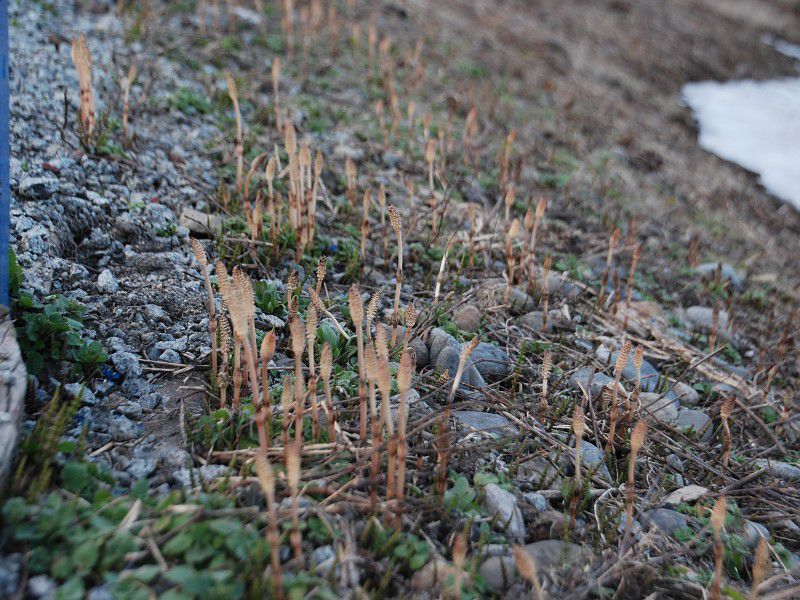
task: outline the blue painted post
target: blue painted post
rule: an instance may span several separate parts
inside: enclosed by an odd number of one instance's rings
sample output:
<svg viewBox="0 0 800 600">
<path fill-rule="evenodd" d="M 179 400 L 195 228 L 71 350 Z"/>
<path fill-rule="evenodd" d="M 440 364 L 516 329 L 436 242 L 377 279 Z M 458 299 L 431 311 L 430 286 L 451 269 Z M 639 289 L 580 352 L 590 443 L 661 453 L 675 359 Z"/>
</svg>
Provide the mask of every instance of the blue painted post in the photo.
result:
<svg viewBox="0 0 800 600">
<path fill-rule="evenodd" d="M 0 0 L 0 306 L 10 306 L 9 289 L 9 257 L 10 235 L 10 162 L 9 87 L 9 59 L 8 0 Z"/>
</svg>

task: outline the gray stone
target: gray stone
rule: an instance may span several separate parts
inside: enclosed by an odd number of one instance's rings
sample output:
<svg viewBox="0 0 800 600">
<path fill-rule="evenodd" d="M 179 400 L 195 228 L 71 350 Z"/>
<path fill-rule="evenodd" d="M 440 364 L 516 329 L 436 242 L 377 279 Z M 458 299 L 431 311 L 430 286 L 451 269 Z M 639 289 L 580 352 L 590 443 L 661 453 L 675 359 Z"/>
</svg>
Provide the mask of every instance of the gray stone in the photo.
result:
<svg viewBox="0 0 800 600">
<path fill-rule="evenodd" d="M 721 268 L 721 275 L 723 280 L 728 279 L 734 288 L 738 290 L 742 288 L 743 284 L 743 276 L 731 265 L 727 263 L 722 263 Z M 716 262 L 707 262 L 699 265 L 695 270 L 701 276 L 713 275 L 717 269 L 720 263 Z"/>
<path fill-rule="evenodd" d="M 130 464 L 127 469 L 133 480 L 139 480 L 148 477 L 156 468 L 157 464 L 155 459 L 149 458 L 132 458 Z"/>
<path fill-rule="evenodd" d="M 673 508 L 682 503 L 692 504 L 704 497 L 709 493 L 709 489 L 702 486 L 692 484 L 673 491 L 663 501 L 664 507 Z"/>
<path fill-rule="evenodd" d="M 746 519 L 743 524 L 742 538 L 746 546 L 750 549 L 755 549 L 761 539 L 770 540 L 770 534 L 768 529 L 763 525 Z"/>
<path fill-rule="evenodd" d="M 52 177 L 47 176 L 43 177 L 25 177 L 21 179 L 18 189 L 19 195 L 29 199 L 40 200 L 49 198 L 58 192 L 60 188 L 58 179 Z"/>
<path fill-rule="evenodd" d="M 691 386 L 682 382 L 677 382 L 672 389 L 678 401 L 685 406 L 695 406 L 699 401 L 700 397 L 698 392 Z"/>
<path fill-rule="evenodd" d="M 334 568 L 336 561 L 336 553 L 331 545 L 326 545 L 314 549 L 310 556 L 311 565 L 315 572 L 324 577 L 328 575 Z"/>
<path fill-rule="evenodd" d="M 485 412 L 473 411 L 454 411 L 453 415 L 455 419 L 467 428 L 483 432 L 497 438 L 507 435 L 518 436 L 520 431 L 504 416 Z"/>
<path fill-rule="evenodd" d="M 477 332 L 480 326 L 481 318 L 481 312 L 477 307 L 471 304 L 465 304 L 457 309 L 454 313 L 452 319 L 453 323 L 460 329 L 466 332 L 471 333 Z"/>
<path fill-rule="evenodd" d="M 414 352 L 416 365 L 419 369 L 429 365 L 430 361 L 429 356 L 429 350 L 427 345 L 421 338 L 417 337 L 410 340 L 409 344 L 409 348 Z"/>
<path fill-rule="evenodd" d="M 512 313 L 520 315 L 532 311 L 536 306 L 535 299 L 518 287 L 513 287 L 509 294 L 508 302 L 509 308 Z M 501 295 L 505 293 L 505 287 L 501 287 L 497 289 Z"/>
<path fill-rule="evenodd" d="M 698 331 L 709 333 L 713 327 L 713 309 L 709 307 L 697 306 L 690 306 L 685 312 L 691 329 Z M 728 313 L 724 310 L 720 310 L 718 315 L 717 334 L 719 338 L 728 341 L 733 339 L 733 332 L 729 324 Z"/>
<path fill-rule="evenodd" d="M 480 373 L 472 362 L 468 360 L 464 368 L 456 393 L 456 397 L 469 399 L 481 395 L 480 390 L 484 388 L 486 384 Z M 458 369 L 461 354 L 460 349 L 448 346 L 440 352 L 436 362 L 435 368 L 438 373 L 448 373 L 448 380 L 444 388 L 448 394 L 451 387 Z"/>
<path fill-rule="evenodd" d="M 436 364 L 438 358 L 441 351 L 446 347 L 460 348 L 460 343 L 451 335 L 442 329 L 437 327 L 431 330 L 428 338 L 429 358 L 430 364 Z"/>
<path fill-rule="evenodd" d="M 11 554 L 3 557 L 3 559 L 0 563 L 0 597 L 8 598 L 12 598 L 19 588 L 19 580 L 21 568 L 22 554 Z"/>
<path fill-rule="evenodd" d="M 188 229 L 190 234 L 194 237 L 201 238 L 212 237 L 221 230 L 223 223 L 223 218 L 221 215 L 205 213 L 191 208 L 184 208 L 180 216 L 179 223 Z"/>
<path fill-rule="evenodd" d="M 141 426 L 125 416 L 114 414 L 110 416 L 108 432 L 114 440 L 122 442 L 137 438 L 141 435 Z"/>
<path fill-rule="evenodd" d="M 566 319 L 563 312 L 557 309 L 548 310 L 547 324 L 546 331 L 544 327 L 543 311 L 538 310 L 527 313 L 518 318 L 517 322 L 520 326 L 528 328 L 536 332 L 551 332 L 557 328 L 563 328 L 569 323 Z"/>
<path fill-rule="evenodd" d="M 650 527 L 655 526 L 660 530 L 667 535 L 672 536 L 676 530 L 688 527 L 689 522 L 687 517 L 681 513 L 667 508 L 658 508 L 646 512 L 646 518 L 647 522 Z"/>
<path fill-rule="evenodd" d="M 104 269 L 99 275 L 97 279 L 97 287 L 99 291 L 110 294 L 116 293 L 119 289 L 119 284 L 116 278 L 109 269 Z"/>
<path fill-rule="evenodd" d="M 88 405 L 95 405 L 98 401 L 94 393 L 82 383 L 73 383 L 62 386 L 69 398 L 74 399 L 80 397 L 81 403 Z"/>
<path fill-rule="evenodd" d="M 702 411 L 694 409 L 682 409 L 678 411 L 677 427 L 686 434 L 694 434 L 702 442 L 706 442 L 711 438 L 713 431 L 710 417 Z"/>
<path fill-rule="evenodd" d="M 53 598 L 56 588 L 56 584 L 52 579 L 45 575 L 38 575 L 31 577 L 28 581 L 28 591 L 34 598 Z"/>
<path fill-rule="evenodd" d="M 151 304 L 146 304 L 144 308 L 144 313 L 145 317 L 151 321 L 167 323 L 167 324 L 171 323 L 171 319 L 163 308 L 157 305 Z"/>
<path fill-rule="evenodd" d="M 770 460 L 771 459 L 757 459 L 753 462 L 760 468 L 767 468 L 776 477 L 787 480 L 800 480 L 800 467 L 786 462 Z"/>
<path fill-rule="evenodd" d="M 159 356 L 159 360 L 166 362 L 180 364 L 182 361 L 181 357 L 175 350 L 171 349 L 167 349 L 162 352 Z"/>
<path fill-rule="evenodd" d="M 423 567 L 414 573 L 411 579 L 411 588 L 418 591 L 425 591 L 429 592 L 441 582 L 456 574 L 455 566 L 440 557 L 436 557 L 431 560 Z"/>
<path fill-rule="evenodd" d="M 591 554 L 588 550 L 576 544 L 559 540 L 541 540 L 525 546 L 525 550 L 531 557 L 535 563 L 540 576 L 552 570 L 567 570 L 579 560 L 588 560 Z M 510 556 L 495 556 L 487 559 L 479 569 L 479 573 L 484 579 L 487 585 L 492 591 L 499 592 L 509 587 L 518 577 L 514 558 Z"/>
<path fill-rule="evenodd" d="M 470 358 L 472 362 L 485 380 L 492 382 L 498 381 L 510 375 L 512 370 L 512 363 L 511 359 L 505 351 L 493 344 L 481 342 L 475 348 Z"/>
<path fill-rule="evenodd" d="M 603 373 L 597 371 L 591 367 L 582 367 L 570 376 L 569 383 L 572 388 L 578 390 L 582 387 L 591 394 L 593 398 L 598 398 L 602 392 L 603 387 L 613 385 L 613 378 Z M 588 390 L 589 379 L 592 374 L 591 381 L 591 390 Z"/>
<path fill-rule="evenodd" d="M 547 500 L 542 494 L 534 492 L 527 492 L 523 494 L 523 498 L 536 510 L 542 512 L 551 509 Z"/>
<path fill-rule="evenodd" d="M 611 477 L 610 473 L 604 461 L 605 457 L 603 451 L 593 444 L 584 440 L 581 444 L 581 461 L 584 471 L 595 474 L 603 479 L 610 481 Z"/>
<path fill-rule="evenodd" d="M 226 476 L 229 472 L 228 467 L 224 465 L 212 464 L 208 464 L 192 470 L 185 468 L 176 470 L 173 474 L 173 478 L 176 483 L 184 487 L 190 487 L 194 483 L 194 485 L 199 485 L 201 481 L 207 482 L 213 479 Z"/>
<path fill-rule="evenodd" d="M 131 352 L 123 351 L 113 353 L 110 357 L 110 359 L 116 370 L 120 373 L 130 377 L 139 377 L 142 373 L 142 369 L 139 363 L 139 358 Z"/>
<path fill-rule="evenodd" d="M 519 541 L 523 541 L 525 537 L 525 527 L 521 511 L 518 506 L 516 496 L 512 493 L 502 488 L 496 484 L 492 483 L 484 486 L 484 507 L 488 515 L 496 520 L 495 524 L 501 531 L 505 531 Z"/>
<path fill-rule="evenodd" d="M 675 400 L 670 398 L 664 397 L 656 393 L 644 392 L 640 394 L 639 400 L 641 408 L 647 416 L 656 421 L 672 425 L 677 422 L 678 416 L 679 403 Z"/>
</svg>

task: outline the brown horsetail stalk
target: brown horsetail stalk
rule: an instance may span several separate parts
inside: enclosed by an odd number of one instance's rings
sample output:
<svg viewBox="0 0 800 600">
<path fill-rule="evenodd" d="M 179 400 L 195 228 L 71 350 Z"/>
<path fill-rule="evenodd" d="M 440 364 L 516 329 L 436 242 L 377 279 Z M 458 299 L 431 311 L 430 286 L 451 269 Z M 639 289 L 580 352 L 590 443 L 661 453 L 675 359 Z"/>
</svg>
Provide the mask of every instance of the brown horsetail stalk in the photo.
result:
<svg viewBox="0 0 800 600">
<path fill-rule="evenodd" d="M 721 600 L 721 586 L 722 570 L 724 554 L 724 545 L 721 535 L 721 531 L 724 525 L 727 509 L 726 496 L 720 496 L 716 502 L 711 512 L 710 521 L 714 535 L 714 547 L 715 565 L 714 576 L 710 590 L 712 600 Z"/>
<path fill-rule="evenodd" d="M 393 310 L 392 319 L 392 331 L 391 342 L 394 347 L 396 340 L 397 326 L 399 322 L 399 308 L 400 296 L 403 279 L 403 254 L 404 252 L 403 245 L 402 224 L 400 216 L 395 206 L 389 205 L 388 209 L 391 226 L 397 238 L 397 260 L 396 281 Z"/>
<path fill-rule="evenodd" d="M 378 386 L 381 396 L 381 421 L 386 430 L 386 436 L 388 440 L 387 487 L 387 501 L 395 498 L 396 446 L 395 432 L 390 403 L 391 391 L 391 376 L 388 358 L 386 351 L 385 335 L 376 335 L 376 341 L 379 345 L 383 342 L 383 353 L 378 349 L 378 362 L 377 366 Z M 378 330 L 383 331 L 382 327 Z"/>
<path fill-rule="evenodd" d="M 632 528 L 633 515 L 635 492 L 635 464 L 636 458 L 644 443 L 647 433 L 647 423 L 644 421 L 638 421 L 631 434 L 630 443 L 630 454 L 628 467 L 626 495 L 626 517 L 625 530 L 623 540 L 623 544 L 620 549 L 622 551 L 628 544 Z"/>
<path fill-rule="evenodd" d="M 570 504 L 570 513 L 569 528 L 573 530 L 575 523 L 575 519 L 578 500 L 581 488 L 581 444 L 585 429 L 585 416 L 582 407 L 577 403 L 573 412 L 572 425 L 573 432 L 575 436 L 575 464 L 574 487 Z"/>
<path fill-rule="evenodd" d="M 78 76 L 80 95 L 80 121 L 83 135 L 90 136 L 93 132 L 95 124 L 95 101 L 92 83 L 92 61 L 84 33 L 72 38 L 71 55 Z"/>
<path fill-rule="evenodd" d="M 222 316 L 219 321 L 219 326 L 220 342 L 219 349 L 223 357 L 223 360 L 217 374 L 217 384 L 220 396 L 220 408 L 227 408 L 227 388 L 229 381 L 229 369 L 228 358 L 231 348 L 231 334 L 230 325 L 226 317 Z"/>
<path fill-rule="evenodd" d="M 270 444 L 269 436 L 266 434 L 270 429 L 271 424 L 272 410 L 270 396 L 268 372 L 268 365 L 274 355 L 276 344 L 276 338 L 274 330 L 268 332 L 264 337 L 260 349 L 262 389 L 262 403 L 261 410 L 266 427 L 265 432 L 266 442 L 267 449 Z"/>
<path fill-rule="evenodd" d="M 241 114 L 239 104 L 237 86 L 230 72 L 226 72 L 227 91 L 233 105 L 236 125 L 235 145 L 236 159 L 236 187 L 237 191 L 242 191 L 243 163 L 243 131 Z"/>
<path fill-rule="evenodd" d="M 533 588 L 533 596 L 535 600 L 543 600 L 543 594 L 540 582 L 539 584 L 537 569 L 535 562 L 532 556 L 527 552 L 523 546 L 515 545 L 512 548 L 517 569 L 522 576 Z"/>
<path fill-rule="evenodd" d="M 256 469 L 261 487 L 265 495 L 269 518 L 267 536 L 270 546 L 271 561 L 273 580 L 273 589 L 278 599 L 282 600 L 284 594 L 283 590 L 280 554 L 277 507 L 275 500 L 275 480 L 272 466 L 265 454 L 258 453 L 255 459 Z"/>
<path fill-rule="evenodd" d="M 714 305 L 712 312 L 712 325 L 708 340 L 709 348 L 709 354 L 713 354 L 715 350 L 719 322 L 720 304 L 718 300 Z"/>
<path fill-rule="evenodd" d="M 123 101 L 122 124 L 122 134 L 125 139 L 128 139 L 128 123 L 130 108 L 129 103 L 131 87 L 137 75 L 137 67 L 136 63 L 132 63 L 129 69 L 126 77 L 123 81 Z"/>
<path fill-rule="evenodd" d="M 408 414 L 408 393 L 411 387 L 411 381 L 414 371 L 414 362 L 410 352 L 404 351 L 400 359 L 397 375 L 398 392 L 400 396 L 397 417 L 397 434 L 396 451 L 397 473 L 396 494 L 398 510 L 396 516 L 395 525 L 399 528 L 400 517 L 402 513 L 404 496 L 406 463 L 408 452 L 408 443 L 406 434 Z"/>
<path fill-rule="evenodd" d="M 636 372 L 635 377 L 634 388 L 632 393 L 628 400 L 628 412 L 627 419 L 629 423 L 633 420 L 634 414 L 638 407 L 641 387 L 641 370 L 643 362 L 643 353 L 644 349 L 642 345 L 637 345 L 633 354 L 633 364 Z"/>
<path fill-rule="evenodd" d="M 605 451 L 609 452 L 613 449 L 614 443 L 615 431 L 618 418 L 618 395 L 622 373 L 629 359 L 631 350 L 631 341 L 626 339 L 620 350 L 615 364 L 613 385 L 611 401 L 611 407 L 609 421 L 609 433 L 606 445 Z"/>
<path fill-rule="evenodd" d="M 427 140 L 425 151 L 425 160 L 428 166 L 428 182 L 430 191 L 433 192 L 434 188 L 434 166 L 436 155 L 436 142 L 432 138 Z M 434 212 L 434 220 L 433 229 L 436 230 L 435 221 L 435 210 Z"/>
<path fill-rule="evenodd" d="M 371 329 L 372 331 L 372 325 L 377 315 L 380 303 L 381 293 L 381 289 L 377 289 L 372 295 L 366 309 L 366 323 L 365 325 L 366 339 L 372 339 Z"/>
<path fill-rule="evenodd" d="M 405 332 L 404 336 L 403 353 L 407 350 L 410 339 L 411 332 L 415 326 L 418 316 L 413 301 L 406 307 L 405 318 Z"/>
<path fill-rule="evenodd" d="M 328 418 L 329 436 L 329 441 L 336 441 L 336 423 L 330 381 L 332 370 L 332 351 L 329 343 L 326 342 L 323 346 L 321 354 L 320 365 L 320 373 L 323 383 L 326 402 L 326 410 Z"/>
<path fill-rule="evenodd" d="M 542 388 L 539 409 L 540 414 L 543 418 L 547 413 L 549 409 L 548 400 L 548 392 L 549 378 L 552 367 L 552 355 L 550 351 L 546 350 L 543 355 L 543 359 L 541 371 L 542 379 Z"/>
<path fill-rule="evenodd" d="M 442 284 L 444 280 L 449 252 L 453 241 L 451 237 L 446 244 L 437 275 L 435 284 L 434 297 L 434 303 L 437 302 L 441 291 Z"/>
<path fill-rule="evenodd" d="M 733 397 L 728 397 L 723 402 L 720 409 L 720 415 L 724 439 L 724 445 L 721 462 L 724 467 L 728 466 L 731 450 L 731 431 L 729 425 L 729 420 L 733 407 L 735 401 Z"/>
<path fill-rule="evenodd" d="M 601 285 L 598 292 L 597 307 L 601 307 L 605 298 L 606 287 L 608 283 L 612 263 L 615 249 L 621 233 L 620 229 L 616 228 L 611 235 L 609 239 L 609 243 L 606 258 L 606 265 L 601 278 Z"/>
<path fill-rule="evenodd" d="M 643 246 L 641 243 L 636 245 L 633 251 L 627 283 L 626 306 L 629 309 L 631 304 L 633 295 L 633 286 L 635 270 L 640 259 Z M 627 319 L 627 311 L 626 313 L 626 321 Z"/>
<path fill-rule="evenodd" d="M 306 313 L 306 336 L 308 360 L 308 369 L 309 373 L 308 392 L 311 404 L 312 418 L 312 432 L 314 440 L 319 439 L 319 419 L 316 395 L 316 377 L 315 350 L 314 346 L 317 333 L 318 317 L 317 312 L 312 302 L 308 307 Z"/>
<path fill-rule="evenodd" d="M 380 211 L 380 223 L 382 240 L 383 256 L 385 262 L 388 255 L 388 232 L 386 220 L 386 197 L 385 184 L 382 183 L 380 187 L 378 196 Z"/>
<path fill-rule="evenodd" d="M 369 219 L 370 197 L 370 191 L 369 189 L 364 192 L 362 200 L 362 211 L 361 234 L 361 255 L 362 261 L 366 261 L 366 244 L 369 231 Z"/>
<path fill-rule="evenodd" d="M 543 313 L 542 318 L 543 324 L 542 328 L 545 332 L 547 329 L 547 321 L 549 309 L 549 296 L 550 292 L 549 287 L 549 277 L 552 265 L 552 255 L 547 255 L 543 261 L 542 274 L 542 309 Z"/>
<path fill-rule="evenodd" d="M 616 315 L 617 313 L 619 297 L 620 297 L 620 287 L 621 283 L 620 280 L 619 271 L 615 269 L 612 276 L 613 284 L 613 299 L 611 307 L 611 314 Z"/>
<path fill-rule="evenodd" d="M 280 105 L 279 86 L 281 70 L 281 62 L 279 57 L 275 57 L 272 62 L 271 70 L 271 74 L 273 90 L 273 103 L 276 128 L 279 133 L 282 129 L 282 121 Z"/>
<path fill-rule="evenodd" d="M 293 389 L 291 385 L 290 377 L 287 374 L 282 381 L 281 406 L 281 411 L 282 417 L 281 421 L 282 429 L 281 438 L 284 449 L 284 456 L 288 450 L 289 440 L 290 413 L 293 402 Z"/>
<path fill-rule="evenodd" d="M 360 412 L 359 437 L 362 444 L 366 443 L 366 423 L 367 419 L 366 392 L 366 380 L 363 331 L 364 311 L 363 301 L 357 286 L 354 283 L 349 290 L 348 295 L 348 300 L 350 316 L 356 331 L 358 368 L 359 376 L 359 400 Z"/>
<path fill-rule="evenodd" d="M 474 262 L 475 246 L 474 241 L 476 230 L 476 224 L 475 205 L 472 203 L 468 203 L 468 216 L 470 224 L 469 235 L 469 268 L 474 269 Z"/>
<path fill-rule="evenodd" d="M 295 559 L 301 562 L 303 561 L 302 542 L 299 517 L 299 487 L 301 463 L 301 447 L 299 443 L 295 442 L 288 447 L 285 457 L 285 462 L 287 482 L 292 499 L 291 510 L 292 529 L 290 536 L 290 541 L 293 551 Z"/>
<path fill-rule="evenodd" d="M 305 328 L 303 323 L 299 316 L 295 316 L 290 322 L 290 329 L 292 350 L 294 357 L 294 372 L 295 376 L 294 385 L 295 407 L 295 441 L 298 451 L 302 448 L 303 434 L 303 422 L 305 399 L 305 386 L 302 365 L 302 361 L 305 345 Z"/>
<path fill-rule="evenodd" d="M 538 238 L 538 232 L 546 207 L 546 201 L 544 197 L 540 197 L 534 216 L 534 219 L 530 235 L 528 251 L 528 267 L 529 291 L 533 291 L 534 276 L 535 254 L 536 243 Z"/>
<path fill-rule="evenodd" d="M 316 292 L 318 295 L 321 294 L 323 284 L 325 279 L 327 266 L 326 268 L 327 257 L 321 256 L 318 261 L 316 272 Z"/>
<path fill-rule="evenodd" d="M 515 201 L 516 189 L 515 185 L 512 183 L 509 187 L 506 193 L 504 198 L 505 218 L 505 222 L 509 223 L 510 219 L 511 209 L 513 206 Z"/>
<path fill-rule="evenodd" d="M 447 465 L 451 451 L 451 440 L 449 424 L 450 414 L 450 408 L 459 386 L 466 364 L 474 350 L 480 342 L 480 337 L 476 336 L 467 344 L 462 349 L 457 367 L 442 417 L 439 422 L 439 429 L 436 444 L 438 470 L 437 475 L 437 494 L 443 499 L 446 480 Z"/>
<path fill-rule="evenodd" d="M 373 507 L 377 502 L 377 478 L 379 474 L 381 459 L 378 449 L 380 442 L 380 425 L 377 408 L 376 393 L 375 387 L 378 379 L 378 360 L 373 342 L 367 340 L 365 348 L 365 371 L 368 383 L 368 394 L 372 444 L 372 450 L 370 456 L 370 496 Z"/>
<path fill-rule="evenodd" d="M 200 242 L 194 238 L 190 238 L 190 243 L 196 259 L 201 268 L 204 279 L 207 298 L 207 303 L 209 314 L 209 331 L 211 343 L 211 372 L 213 377 L 217 378 L 218 368 L 217 323 L 214 294 L 208 270 L 208 258 L 204 248 Z M 227 362 L 227 355 L 225 359 Z"/>
<path fill-rule="evenodd" d="M 749 600 L 757 600 L 759 587 L 765 578 L 769 565 L 769 545 L 766 539 L 761 536 L 755 554 L 751 578 L 752 582 L 749 596 Z"/>
<path fill-rule="evenodd" d="M 507 278 L 507 284 L 504 296 L 504 303 L 507 304 L 509 299 L 510 293 L 514 283 L 515 257 L 513 245 L 514 241 L 519 234 L 520 227 L 520 223 L 519 219 L 514 219 L 507 231 L 505 246 Z"/>
</svg>

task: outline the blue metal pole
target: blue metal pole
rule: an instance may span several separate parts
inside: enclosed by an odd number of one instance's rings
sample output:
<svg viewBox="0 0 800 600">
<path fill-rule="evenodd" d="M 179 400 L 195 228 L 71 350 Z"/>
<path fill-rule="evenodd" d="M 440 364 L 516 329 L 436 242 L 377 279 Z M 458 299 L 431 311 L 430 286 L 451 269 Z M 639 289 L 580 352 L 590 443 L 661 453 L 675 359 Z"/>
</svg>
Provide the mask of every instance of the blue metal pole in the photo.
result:
<svg viewBox="0 0 800 600">
<path fill-rule="evenodd" d="M 9 113 L 10 94 L 9 79 L 9 41 L 8 18 L 8 0 L 0 0 L 0 306 L 10 306 L 9 289 L 9 272 L 10 268 L 9 259 L 10 235 L 10 136 Z"/>
</svg>

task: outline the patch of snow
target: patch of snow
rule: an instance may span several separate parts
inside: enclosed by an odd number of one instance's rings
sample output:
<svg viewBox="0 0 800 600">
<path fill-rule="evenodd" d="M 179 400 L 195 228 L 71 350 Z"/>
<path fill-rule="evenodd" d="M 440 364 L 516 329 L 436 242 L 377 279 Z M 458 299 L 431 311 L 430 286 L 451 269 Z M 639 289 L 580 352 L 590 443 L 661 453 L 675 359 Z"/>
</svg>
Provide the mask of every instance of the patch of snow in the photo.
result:
<svg viewBox="0 0 800 600">
<path fill-rule="evenodd" d="M 683 89 L 683 98 L 693 111 L 700 127 L 699 144 L 705 149 L 725 159 L 736 163 L 760 175 L 760 181 L 768 191 L 800 208 L 800 77 L 764 81 L 744 80 L 724 82 L 703 82 L 686 84 Z M 800 53 L 800 47 L 792 47 L 791 51 Z"/>
</svg>

